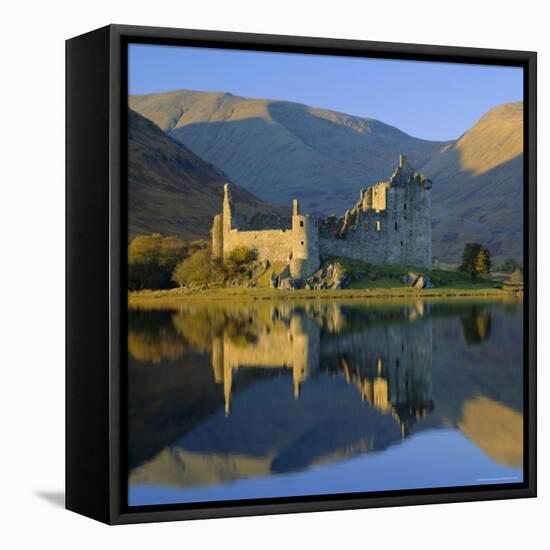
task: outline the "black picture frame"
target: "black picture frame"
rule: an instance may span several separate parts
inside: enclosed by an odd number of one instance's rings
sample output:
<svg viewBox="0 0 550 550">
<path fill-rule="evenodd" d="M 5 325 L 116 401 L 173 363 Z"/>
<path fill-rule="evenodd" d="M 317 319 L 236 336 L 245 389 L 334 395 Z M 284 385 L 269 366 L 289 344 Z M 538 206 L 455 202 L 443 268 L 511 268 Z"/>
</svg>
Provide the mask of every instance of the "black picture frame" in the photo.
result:
<svg viewBox="0 0 550 550">
<path fill-rule="evenodd" d="M 392 43 L 117 25 L 110 25 L 67 41 L 66 50 L 66 508 L 109 524 L 115 524 L 284 513 L 533 497 L 536 493 L 536 179 L 537 153 L 537 57 L 535 52 Z M 126 320 L 127 295 L 126 276 L 127 210 L 126 206 L 127 114 L 127 47 L 128 43 L 169 44 L 247 50 L 302 53 L 513 66 L 524 68 L 524 245 L 525 255 L 524 346 L 524 483 L 324 496 L 263 499 L 220 503 L 128 507 L 126 503 L 126 363 L 127 353 Z"/>
</svg>

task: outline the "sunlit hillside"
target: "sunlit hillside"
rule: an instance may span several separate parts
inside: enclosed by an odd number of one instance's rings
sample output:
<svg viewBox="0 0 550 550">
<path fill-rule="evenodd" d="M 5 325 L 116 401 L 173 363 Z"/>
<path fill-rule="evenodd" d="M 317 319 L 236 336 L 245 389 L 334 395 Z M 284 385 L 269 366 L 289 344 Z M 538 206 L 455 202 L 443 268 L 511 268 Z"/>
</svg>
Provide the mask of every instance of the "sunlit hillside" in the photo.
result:
<svg viewBox="0 0 550 550">
<path fill-rule="evenodd" d="M 484 116 L 452 146 L 448 147 L 422 169 L 434 182 L 432 197 L 434 223 L 433 234 L 435 256 L 444 259 L 459 256 L 464 242 L 471 241 L 484 243 L 496 258 L 513 257 L 522 261 L 523 220 L 523 104 L 519 102 L 502 105 L 492 110 Z"/>
<path fill-rule="evenodd" d="M 266 201 L 276 204 L 286 204 L 293 198 L 300 198 L 304 209 L 325 214 L 340 213 L 354 204 L 361 188 L 388 177 L 398 161 L 399 153 L 405 153 L 414 165 L 422 167 L 444 143 L 415 139 L 396 128 L 378 121 L 315 108 L 292 102 L 261 99 L 247 99 L 229 94 L 178 91 L 169 93 L 132 96 L 129 103 L 132 108 L 153 121 L 171 136 L 185 145 L 202 158 L 224 171 L 232 180 Z"/>
</svg>

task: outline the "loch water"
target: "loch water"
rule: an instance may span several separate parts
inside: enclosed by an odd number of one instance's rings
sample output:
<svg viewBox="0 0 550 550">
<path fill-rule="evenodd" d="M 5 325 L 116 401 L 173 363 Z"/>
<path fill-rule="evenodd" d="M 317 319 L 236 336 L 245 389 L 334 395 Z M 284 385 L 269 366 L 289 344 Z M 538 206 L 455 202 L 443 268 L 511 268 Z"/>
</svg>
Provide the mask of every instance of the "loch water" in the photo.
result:
<svg viewBox="0 0 550 550">
<path fill-rule="evenodd" d="M 128 505 L 164 504 L 508 483 L 523 481 L 523 303 L 518 300 L 449 299 L 445 301 L 377 302 L 370 300 L 341 301 L 331 300 L 218 302 L 194 300 L 163 310 L 129 310 L 128 315 Z"/>
</svg>

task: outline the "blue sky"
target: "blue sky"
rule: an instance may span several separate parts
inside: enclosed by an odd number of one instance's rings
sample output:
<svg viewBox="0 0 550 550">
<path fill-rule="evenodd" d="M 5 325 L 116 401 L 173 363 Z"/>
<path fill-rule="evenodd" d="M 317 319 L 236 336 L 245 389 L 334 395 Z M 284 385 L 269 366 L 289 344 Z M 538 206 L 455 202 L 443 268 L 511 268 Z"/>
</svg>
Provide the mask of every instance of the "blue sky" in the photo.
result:
<svg viewBox="0 0 550 550">
<path fill-rule="evenodd" d="M 184 89 L 203 91 L 227 92 L 246 97 L 288 100 L 360 116 L 374 118 L 398 128 L 416 137 L 438 140 L 456 139 L 490 109 L 505 102 L 522 100 L 522 68 L 508 67 L 337 57 L 279 53 L 236 51 L 200 48 L 132 44 L 129 48 L 129 94 L 139 94 Z"/>
</svg>

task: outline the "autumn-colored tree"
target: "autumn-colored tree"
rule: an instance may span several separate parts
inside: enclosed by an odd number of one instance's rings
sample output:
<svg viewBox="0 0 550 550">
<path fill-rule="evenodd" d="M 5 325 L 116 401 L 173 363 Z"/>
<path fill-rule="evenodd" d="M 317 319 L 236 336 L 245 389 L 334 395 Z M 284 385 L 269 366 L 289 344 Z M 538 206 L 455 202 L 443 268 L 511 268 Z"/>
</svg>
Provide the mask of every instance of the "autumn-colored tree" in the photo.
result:
<svg viewBox="0 0 550 550">
<path fill-rule="evenodd" d="M 488 275 L 490 271 L 491 267 L 491 258 L 490 253 L 487 248 L 481 247 L 476 257 L 475 262 L 475 270 L 477 274 Z"/>
<path fill-rule="evenodd" d="M 172 286 L 171 275 L 176 265 L 187 255 L 191 245 L 174 236 L 162 236 L 159 232 L 146 236 L 137 236 L 130 244 L 128 248 L 128 284 L 130 289 L 153 289 L 168 288 Z"/>
<path fill-rule="evenodd" d="M 207 248 L 203 248 L 186 258 L 177 265 L 172 276 L 172 280 L 181 286 L 189 286 L 206 284 L 211 281 L 213 267 L 211 259 L 211 251 Z"/>
</svg>

